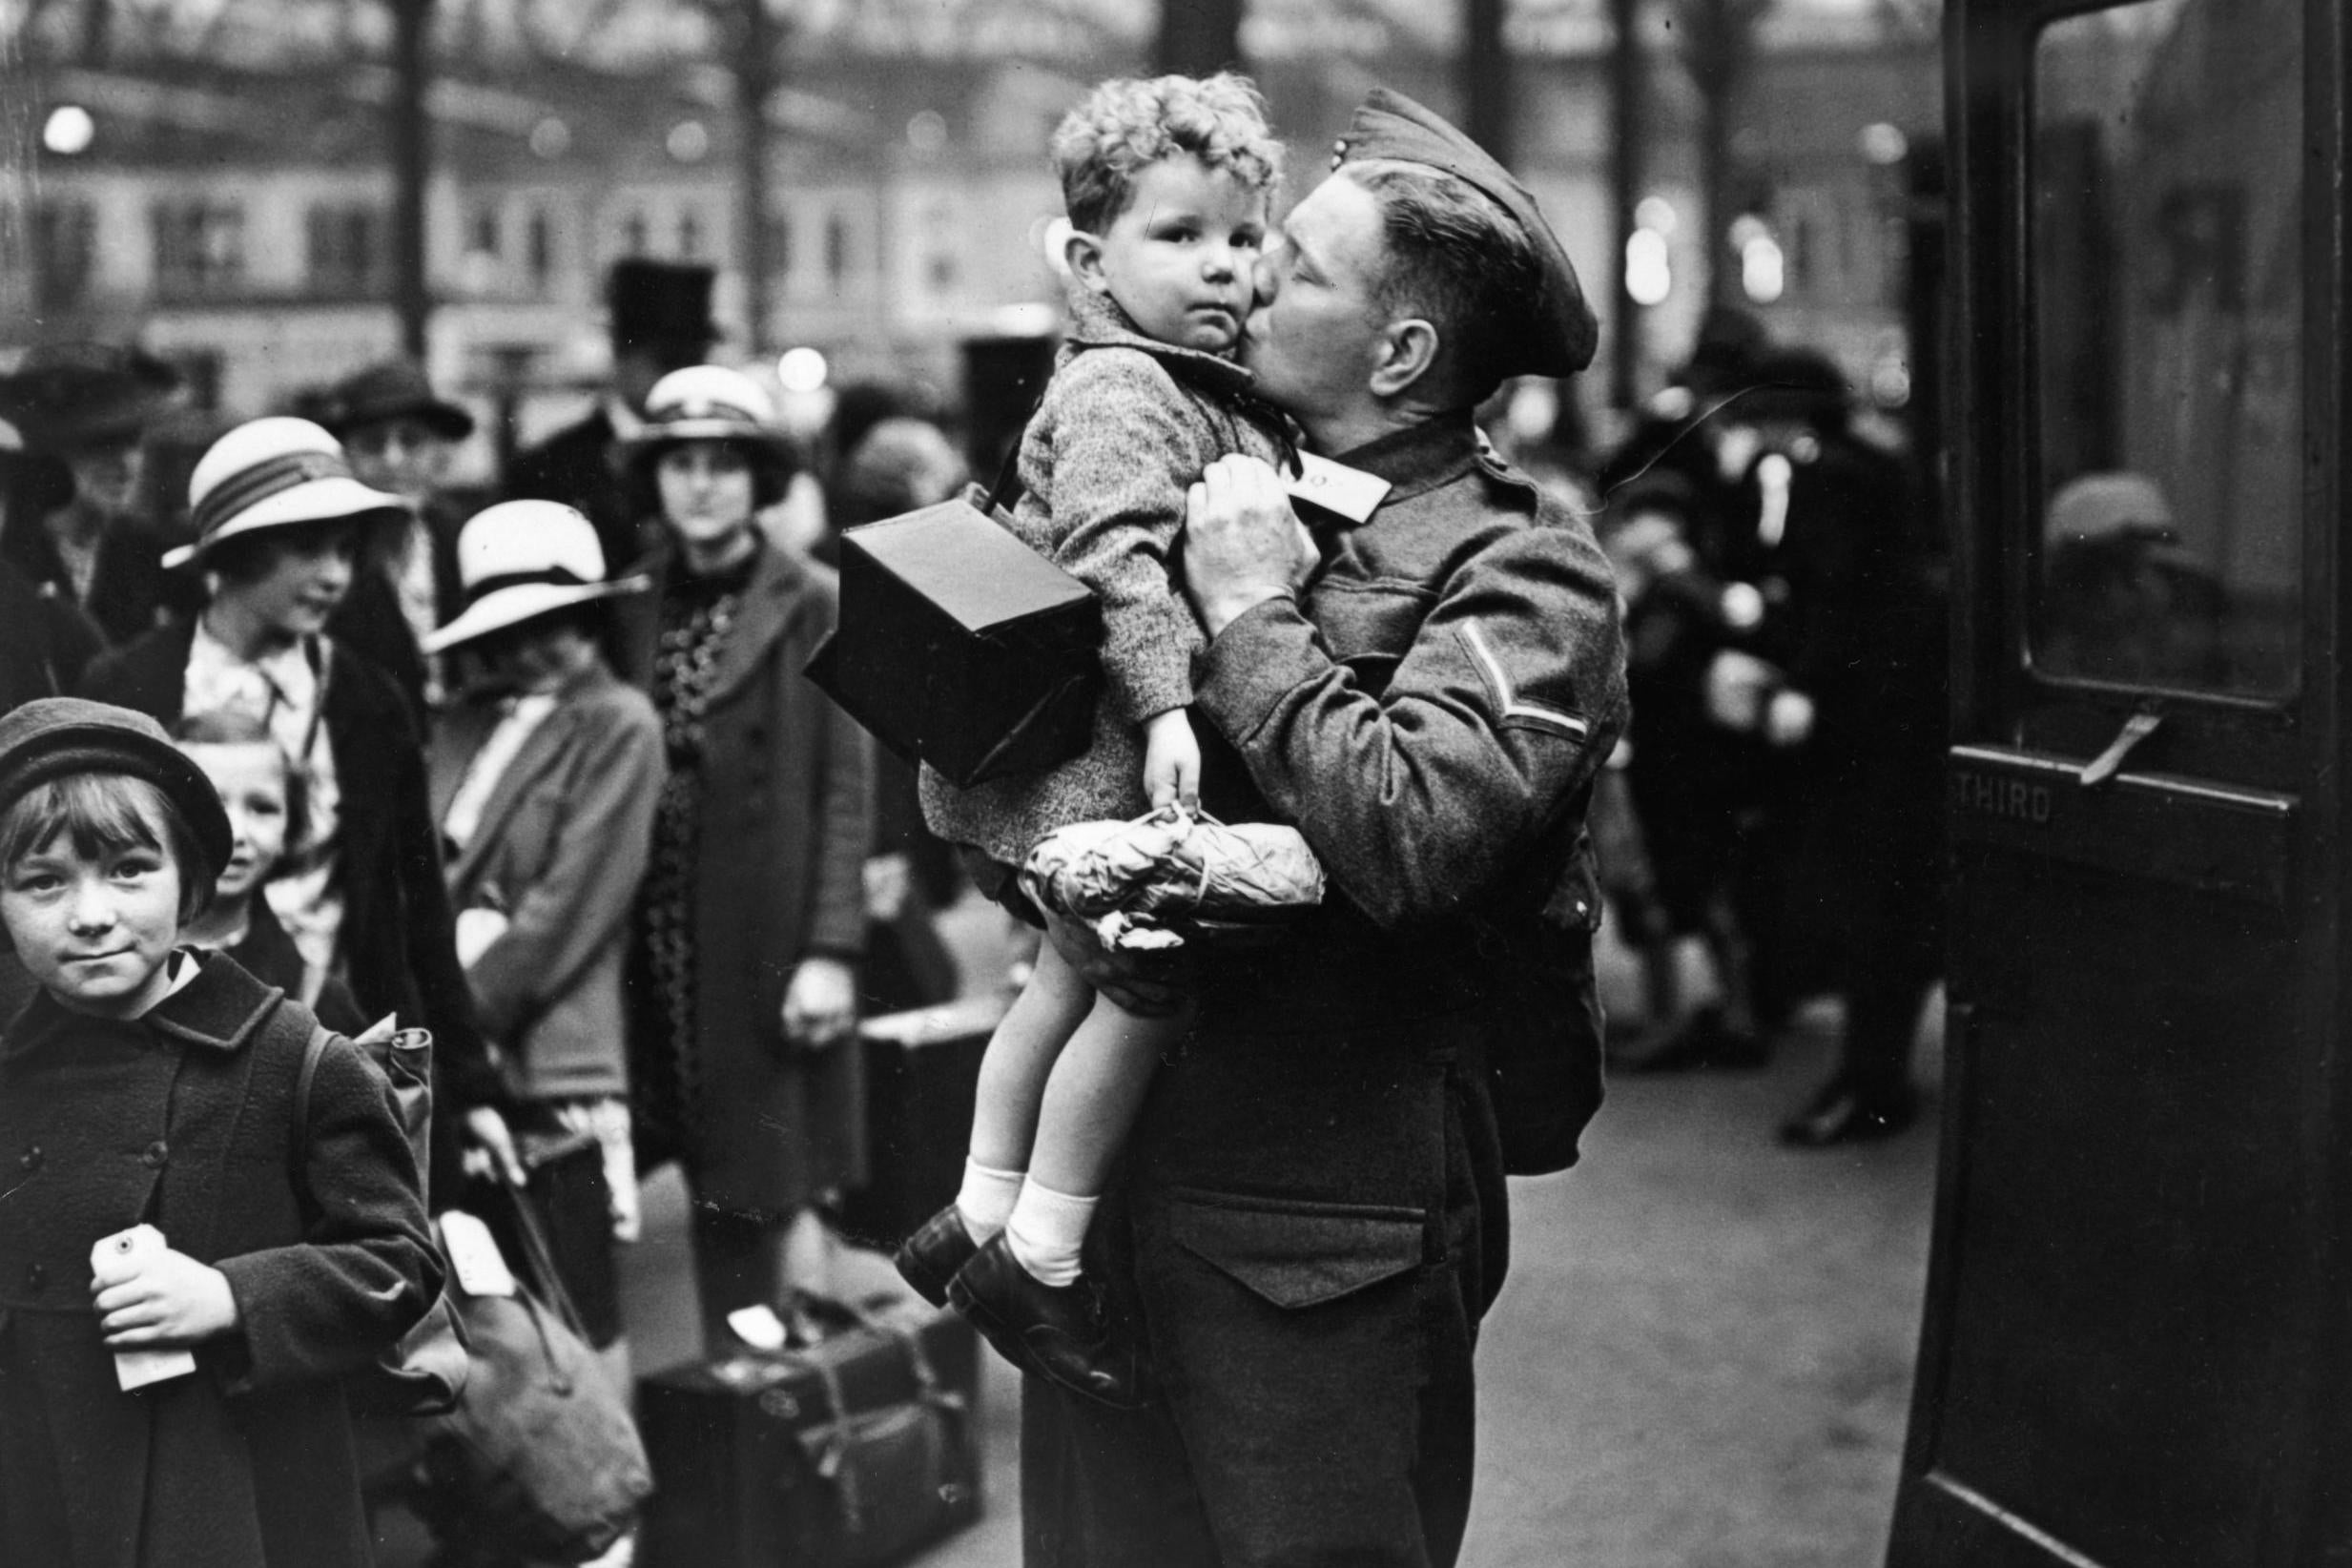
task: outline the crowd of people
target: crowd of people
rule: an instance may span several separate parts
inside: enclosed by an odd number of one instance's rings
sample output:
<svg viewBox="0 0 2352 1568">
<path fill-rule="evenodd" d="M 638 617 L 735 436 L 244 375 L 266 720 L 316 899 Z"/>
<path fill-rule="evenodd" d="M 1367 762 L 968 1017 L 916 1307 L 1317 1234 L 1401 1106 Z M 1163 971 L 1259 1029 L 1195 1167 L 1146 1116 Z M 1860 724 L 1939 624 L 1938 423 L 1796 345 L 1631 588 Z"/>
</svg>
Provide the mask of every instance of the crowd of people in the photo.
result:
<svg viewBox="0 0 2352 1568">
<path fill-rule="evenodd" d="M 1275 221 L 1280 153 L 1254 88 L 1228 77 L 1108 84 L 1066 121 L 1055 146 L 1070 205 L 1071 337 L 1021 443 L 1010 526 L 1104 599 L 1105 693 L 1088 751 L 1045 778 L 961 791 L 886 757 L 802 672 L 837 616 L 833 532 L 952 496 L 966 477 L 953 444 L 914 398 L 849 392 L 820 450 L 800 451 L 757 380 L 714 362 L 709 269 L 629 259 L 611 275 L 614 379 L 590 414 L 512 463 L 497 495 L 459 496 L 447 474 L 474 416 L 393 360 L 221 433 L 187 475 L 185 516 L 150 516 L 142 437 L 173 404 L 173 371 L 125 345 L 37 347 L 0 386 L 0 414 L 16 431 L 0 535 L 0 829 L 12 939 L 0 1007 L 77 1041 L 80 1017 L 159 1018 L 175 1048 L 233 1034 L 273 986 L 345 1036 L 390 1017 L 434 1036 L 433 1209 L 485 1178 L 520 1182 L 531 1135 L 587 1134 L 603 1152 L 616 1237 L 634 1234 L 639 1173 L 674 1161 L 686 1175 L 706 1343 L 726 1350 L 731 1313 L 827 1287 L 830 1201 L 867 1175 L 857 1016 L 943 999 L 956 977 L 923 912 L 966 877 L 1043 933 L 1035 976 L 989 1052 L 963 1192 L 897 1258 L 919 1292 L 965 1312 L 1024 1372 L 1024 1527 L 1032 1562 L 1450 1561 L 1468 1516 L 1475 1338 L 1509 1259 L 1503 1175 L 1560 1168 L 1599 1100 L 1602 1044 L 1590 952 L 1604 888 L 1652 969 L 1656 1030 L 1615 1050 L 1631 1069 L 1753 1063 L 1807 995 L 1834 988 L 1847 1003 L 1839 1070 L 1783 1134 L 1807 1146 L 1894 1133 L 1912 1118 L 1908 1038 L 1935 972 L 1940 651 L 1935 573 L 1898 464 L 1851 431 L 1847 387 L 1827 361 L 1719 318 L 1664 408 L 1603 463 L 1556 444 L 1511 467 L 1475 414 L 1515 380 L 1570 378 L 1592 358 L 1598 328 L 1560 244 L 1525 188 L 1437 115 L 1383 91 L 1360 109 L 1327 179 Z M 1021 856 L 1045 830 L 1159 806 L 1296 826 L 1331 881 L 1326 904 L 1276 945 L 1180 956 L 1124 951 L 1019 891 Z M 176 1263 L 100 1273 L 109 1349 L 265 1330 L 243 1285 L 166 1248 Z M 370 1189 L 339 1274 L 301 1310 L 350 1315 L 360 1287 L 429 1299 L 438 1269 L 417 1206 Z M 0 1521 L 0 1537 L 95 1561 L 81 1498 Z M 0 1401 L 0 1505 L 24 1495 L 52 1429 Z M 400 1164 L 340 1053 L 319 1080 L 346 1138 Z M 84 954 L 76 900 L 138 900 L 145 947 Z M 54 1093 L 156 1096 L 134 1029 L 91 1046 L 115 1077 Z M 1292 509 L 1302 453 L 1344 464 L 1371 499 Z M 112 1372 L 68 1335 L 35 1349 L 58 1399 Z M 1714 959 L 1710 1002 L 1677 998 L 1674 944 L 1692 936 Z M 824 492 L 827 528 L 784 504 L 804 468 Z M 0 1215 L 0 1270 L 31 1248 Z M 11 1033 L 0 1077 L 40 1066 Z"/>
<path fill-rule="evenodd" d="M 1601 531 L 1624 597 L 1633 723 L 1599 794 L 1594 820 L 1620 933 L 1639 952 L 1647 982 L 1646 1028 L 1620 1030 L 1612 1057 L 1624 1071 L 1760 1067 L 1804 1001 L 1831 992 L 1844 1001 L 1837 1064 L 1826 1083 L 1779 1128 L 1784 1143 L 1809 1148 L 1894 1135 L 1916 1118 L 1910 1047 L 1941 962 L 1944 862 L 1940 778 L 1946 730 L 1944 580 L 1940 547 L 1912 475 L 1891 446 L 1865 437 L 1847 380 L 1823 353 L 1771 343 L 1756 320 L 1728 308 L 1710 313 L 1687 364 L 1594 475 L 1605 504 Z M 1704 950 L 1710 983 L 1700 1001 L 1682 995 L 1680 946 L 1694 940 Z"/>
</svg>

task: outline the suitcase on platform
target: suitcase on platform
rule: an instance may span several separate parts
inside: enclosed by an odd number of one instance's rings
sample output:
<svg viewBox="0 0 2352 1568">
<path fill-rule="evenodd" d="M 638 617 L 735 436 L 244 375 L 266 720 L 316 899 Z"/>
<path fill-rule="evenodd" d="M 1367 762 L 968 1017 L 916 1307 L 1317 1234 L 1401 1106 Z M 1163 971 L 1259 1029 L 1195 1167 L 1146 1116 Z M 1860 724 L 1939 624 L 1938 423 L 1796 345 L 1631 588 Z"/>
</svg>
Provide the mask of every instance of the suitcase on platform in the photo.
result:
<svg viewBox="0 0 2352 1568">
<path fill-rule="evenodd" d="M 887 1250 L 954 1199 L 961 1183 L 980 1060 L 992 1032 L 1011 1003 L 1008 996 L 993 993 L 871 1019 L 860 1024 L 859 1039 L 866 1072 L 870 1181 L 844 1198 L 839 1218 L 845 1236 Z"/>
<path fill-rule="evenodd" d="M 981 1511 L 976 1415 L 978 1342 L 968 1324 L 911 1301 L 840 1324 L 831 1336 L 809 1348 L 742 1353 L 669 1370 L 639 1381 L 639 1426 L 652 1464 L 656 1490 L 640 1525 L 637 1560 L 645 1568 L 881 1568 L 972 1523 Z"/>
</svg>

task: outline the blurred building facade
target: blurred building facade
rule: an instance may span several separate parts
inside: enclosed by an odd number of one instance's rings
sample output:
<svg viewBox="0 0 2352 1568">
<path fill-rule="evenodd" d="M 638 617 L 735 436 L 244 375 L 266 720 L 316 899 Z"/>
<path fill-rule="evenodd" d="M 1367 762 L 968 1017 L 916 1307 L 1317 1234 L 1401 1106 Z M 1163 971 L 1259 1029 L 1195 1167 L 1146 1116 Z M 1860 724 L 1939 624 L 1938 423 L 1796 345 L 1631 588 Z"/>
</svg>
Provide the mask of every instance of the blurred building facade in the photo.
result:
<svg viewBox="0 0 2352 1568">
<path fill-rule="evenodd" d="M 952 386 L 955 345 L 967 337 L 1048 326 L 1059 292 L 1042 239 L 1061 204 L 1042 149 L 1057 118 L 1094 79 L 1146 67 L 1157 15 L 1145 0 L 771 0 L 782 50 L 777 87 L 766 98 L 768 320 L 746 321 L 737 257 L 741 121 L 719 8 L 650 0 L 442 0 L 435 7 L 426 250 L 435 379 L 479 404 L 518 410 L 524 439 L 574 411 L 605 367 L 600 279 L 625 254 L 709 260 L 721 270 L 722 357 L 766 362 L 794 345 L 822 350 L 838 378 L 894 373 Z M 389 13 L 367 0 L 0 0 L 0 354 L 46 337 L 134 337 L 189 369 L 201 404 L 243 416 L 393 350 Z M 1732 189 L 1779 264 L 1743 280 L 1778 334 L 1828 346 L 1860 381 L 1897 392 L 1885 368 L 1902 361 L 1901 159 L 1941 125 L 1934 8 L 1899 0 L 1774 0 L 1734 119 Z M 1351 103 L 1375 80 L 1458 109 L 1457 19 L 1423 0 L 1254 0 L 1240 42 L 1294 148 L 1293 195 L 1318 180 Z M 1511 10 L 1516 166 L 1542 199 L 1606 313 L 1620 274 L 1608 183 L 1609 31 L 1605 0 L 1517 0 Z M 1645 215 L 1661 232 L 1665 290 L 1637 327 L 1653 379 L 1681 357 L 1705 300 L 1694 86 L 1677 66 L 1670 0 L 1653 0 L 1646 27 Z"/>
</svg>

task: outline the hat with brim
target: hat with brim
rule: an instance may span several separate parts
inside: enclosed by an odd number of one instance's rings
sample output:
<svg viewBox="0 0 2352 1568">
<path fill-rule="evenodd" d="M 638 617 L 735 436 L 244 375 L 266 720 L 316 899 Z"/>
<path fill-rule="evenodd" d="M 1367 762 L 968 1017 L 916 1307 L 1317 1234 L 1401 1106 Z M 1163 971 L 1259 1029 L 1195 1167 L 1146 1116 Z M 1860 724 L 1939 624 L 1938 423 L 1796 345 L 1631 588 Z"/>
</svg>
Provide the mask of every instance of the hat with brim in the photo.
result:
<svg viewBox="0 0 2352 1568">
<path fill-rule="evenodd" d="M 160 725 L 149 716 L 122 708 L 73 697 L 52 697 L 26 703 L 0 716 L 0 812 L 46 781 L 81 774 L 120 774 L 141 778 L 158 788 L 183 816 L 217 874 L 233 853 L 233 833 L 214 784 L 198 766 L 175 747 Z"/>
<path fill-rule="evenodd" d="M 339 443 L 322 427 L 307 420 L 275 416 L 241 424 L 218 439 L 198 462 L 190 479 L 191 514 L 196 536 L 193 543 L 166 552 L 162 559 L 168 568 L 199 561 L 226 540 L 262 530 L 349 520 L 406 517 L 412 509 L 402 497 L 367 486 L 354 478 Z"/>
<path fill-rule="evenodd" d="M 650 588 L 650 578 L 640 575 L 607 582 L 601 547 L 588 519 L 571 507 L 548 501 L 527 500 L 498 504 L 476 515 L 461 530 L 456 550 L 465 600 L 464 610 L 448 624 L 420 640 L 423 651 L 432 654 L 560 610 Z"/>
<path fill-rule="evenodd" d="M 691 442 L 708 441 L 737 444 L 776 477 L 778 490 L 794 465 L 792 439 L 777 425 L 774 405 L 761 387 L 739 370 L 714 365 L 694 365 L 672 371 L 657 381 L 648 394 L 643 424 L 624 438 L 623 446 L 629 463 L 640 465 L 657 459 L 664 450 Z"/>
<path fill-rule="evenodd" d="M 12 374 L 0 378 L 0 418 L 16 427 L 30 446 L 62 452 L 135 438 L 173 402 L 182 383 L 178 372 L 160 360 L 134 347 L 94 343 L 66 343 L 32 347 Z"/>
<path fill-rule="evenodd" d="M 357 427 L 401 419 L 415 419 L 432 433 L 451 442 L 464 441 L 477 426 L 473 415 L 464 407 L 436 395 L 423 367 L 406 359 L 395 359 L 366 367 L 328 388 L 319 402 L 319 423 L 340 441 Z"/>
</svg>

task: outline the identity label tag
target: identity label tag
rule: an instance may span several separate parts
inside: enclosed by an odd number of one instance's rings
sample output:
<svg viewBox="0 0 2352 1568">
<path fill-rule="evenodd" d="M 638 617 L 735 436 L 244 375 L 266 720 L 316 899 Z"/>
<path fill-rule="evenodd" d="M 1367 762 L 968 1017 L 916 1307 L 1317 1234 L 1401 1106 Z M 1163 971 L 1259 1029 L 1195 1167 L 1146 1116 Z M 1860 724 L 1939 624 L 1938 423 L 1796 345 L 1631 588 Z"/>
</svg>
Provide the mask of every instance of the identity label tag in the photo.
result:
<svg viewBox="0 0 2352 1568">
<path fill-rule="evenodd" d="M 448 1210 L 439 1217 L 443 1248 L 461 1289 L 470 1297 L 513 1297 L 518 1286 L 486 1225 L 477 1217 L 461 1210 Z"/>
<path fill-rule="evenodd" d="M 101 1239 L 93 1247 L 92 1273 L 102 1287 L 134 1277 L 143 1260 L 166 1248 L 165 1237 L 154 1226 L 143 1224 Z M 185 1349 L 142 1349 L 114 1351 L 118 1387 L 126 1392 L 196 1372 L 194 1353 Z"/>
<path fill-rule="evenodd" d="M 1294 503 L 1302 501 L 1334 514 L 1356 526 L 1368 521 L 1392 487 L 1389 482 L 1311 454 L 1300 453 L 1301 471 L 1295 475 L 1286 475 L 1286 489 Z"/>
</svg>

